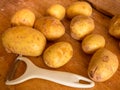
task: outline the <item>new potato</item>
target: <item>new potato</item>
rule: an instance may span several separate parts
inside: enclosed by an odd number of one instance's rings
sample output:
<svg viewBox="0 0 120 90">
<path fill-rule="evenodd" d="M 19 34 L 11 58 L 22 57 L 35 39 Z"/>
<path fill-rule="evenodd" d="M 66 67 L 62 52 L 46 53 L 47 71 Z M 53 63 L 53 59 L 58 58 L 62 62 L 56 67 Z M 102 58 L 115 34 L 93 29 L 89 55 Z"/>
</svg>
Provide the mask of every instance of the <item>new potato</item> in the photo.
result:
<svg viewBox="0 0 120 90">
<path fill-rule="evenodd" d="M 59 38 L 64 35 L 65 31 L 64 25 L 59 21 L 61 20 L 54 18 L 56 17 L 49 16 L 45 16 L 47 17 L 42 17 L 36 20 L 34 27 L 44 34 L 48 41 L 49 40 L 54 40 Z"/>
<path fill-rule="evenodd" d="M 116 15 L 112 18 L 111 23 L 109 29 L 109 34 L 115 37 L 116 38 L 120 39 L 120 15 Z"/>
<path fill-rule="evenodd" d="M 43 34 L 35 29 L 31 28 L 32 27 L 22 26 L 15 26 L 17 27 L 13 27 L 6 30 L 2 35 L 2 41 L 3 45 L 7 51 L 7 52 L 12 53 L 21 54 L 19 55 L 33 56 L 37 56 L 41 55 L 45 47 L 46 43 L 46 39 Z"/>
<path fill-rule="evenodd" d="M 66 42 L 60 42 L 56 43 L 50 46 L 44 51 L 43 56 L 44 61 L 46 65 L 52 68 L 58 68 L 62 66 L 68 62 L 71 58 L 73 55 L 73 49 L 70 43 Z"/>
<path fill-rule="evenodd" d="M 97 50 L 94 55 L 93 55 L 91 60 L 89 64 L 88 70 L 88 74 L 90 78 L 94 81 L 99 82 L 103 82 L 107 80 L 113 76 L 114 73 L 115 75 L 116 70 L 117 72 L 118 66 L 119 64 L 118 59 L 116 55 L 110 51 L 104 48 Z"/>
<path fill-rule="evenodd" d="M 91 5 L 87 2 L 83 1 L 77 1 L 79 2 L 75 2 L 68 7 L 66 11 L 67 15 L 67 17 L 71 19 L 76 16 L 78 15 L 82 15 L 89 16 L 92 14 L 92 9 Z"/>
<path fill-rule="evenodd" d="M 18 10 L 12 17 L 11 20 L 11 24 L 14 26 L 21 26 L 19 25 L 31 26 L 31 28 L 34 24 L 35 19 L 35 15 L 31 10 L 27 9 L 20 9 L 22 10 Z"/>
<path fill-rule="evenodd" d="M 97 50 L 104 47 L 105 45 L 105 41 L 104 37 L 98 34 L 92 34 L 87 36 L 83 39 L 82 44 L 82 48 L 84 52 L 88 54 L 92 54 Z"/>
<path fill-rule="evenodd" d="M 79 15 L 75 17 L 74 17 L 71 22 L 70 25 L 71 35 L 74 39 L 78 40 L 82 40 L 85 36 L 91 33 L 94 29 L 95 28 L 94 21 L 93 19 L 87 16 Z"/>
<path fill-rule="evenodd" d="M 48 15 L 52 16 L 60 20 L 62 20 L 64 18 L 65 14 L 65 9 L 62 5 L 58 4 L 53 4 L 55 5 L 50 6 L 47 10 Z"/>
</svg>

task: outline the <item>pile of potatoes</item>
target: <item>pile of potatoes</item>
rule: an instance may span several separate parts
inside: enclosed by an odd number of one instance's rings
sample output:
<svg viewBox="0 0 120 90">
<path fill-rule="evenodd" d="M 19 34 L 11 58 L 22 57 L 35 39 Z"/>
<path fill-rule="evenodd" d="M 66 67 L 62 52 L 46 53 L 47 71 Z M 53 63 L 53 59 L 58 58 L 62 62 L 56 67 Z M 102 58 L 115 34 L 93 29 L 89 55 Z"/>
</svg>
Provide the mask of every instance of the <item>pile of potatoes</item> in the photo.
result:
<svg viewBox="0 0 120 90">
<path fill-rule="evenodd" d="M 94 20 L 91 17 L 92 12 L 92 8 L 90 4 L 87 2 L 83 1 L 79 1 L 70 5 L 66 8 L 59 4 L 55 4 L 49 7 L 46 11 L 46 16 L 36 18 L 34 13 L 31 10 L 27 9 L 23 9 L 16 12 L 11 19 L 11 23 L 12 27 L 7 29 L 2 35 L 2 42 L 5 49 L 8 53 L 13 53 L 21 55 L 30 56 L 37 56 L 42 55 L 44 61 L 46 65 L 52 68 L 58 68 L 66 64 L 72 58 L 73 54 L 73 49 L 71 43 L 64 41 L 58 42 L 53 44 L 47 48 L 46 47 L 47 41 L 51 41 L 51 42 L 63 36 L 65 32 L 65 28 L 61 21 L 64 18 L 66 14 L 67 18 L 71 20 L 70 25 L 70 34 L 73 39 L 77 40 L 82 41 L 82 50 L 87 54 L 93 54 L 93 55 L 89 64 L 88 69 L 88 76 L 94 81 L 98 82 L 102 82 L 108 80 L 116 71 L 118 67 L 118 59 L 116 55 L 109 50 L 105 48 L 104 49 L 105 43 L 105 39 L 102 35 L 98 34 L 92 34 L 95 28 Z M 109 32 L 111 35 L 117 38 L 120 38 L 120 34 L 119 30 L 117 33 L 117 29 L 120 30 L 120 25 L 119 27 L 120 22 L 120 16 L 113 18 Z"/>
<path fill-rule="evenodd" d="M 30 56 L 38 56 L 42 55 L 45 63 L 48 66 L 52 68 L 58 68 L 64 65 L 65 64 L 72 58 L 73 54 L 73 50 L 72 45 L 68 42 L 64 41 L 55 43 L 47 48 L 46 47 L 47 41 L 53 41 L 63 36 L 65 32 L 65 28 L 61 21 L 64 17 L 65 15 L 65 9 L 62 5 L 58 4 L 56 4 L 50 7 L 46 10 L 47 16 L 36 18 L 35 13 L 30 10 L 25 8 L 25 9 L 18 10 L 12 17 L 11 20 L 11 25 L 12 27 L 7 29 L 2 35 L 2 43 L 5 49 L 8 53 L 13 53 L 21 55 Z"/>
<path fill-rule="evenodd" d="M 88 3 L 84 2 L 78 2 L 74 3 L 67 8 L 67 14 L 68 18 L 72 19 L 70 25 L 71 35 L 74 39 L 82 41 L 82 50 L 87 54 L 93 54 L 93 55 L 90 61 L 88 68 L 88 76 L 94 81 L 98 82 L 102 82 L 107 80 L 111 77 L 112 77 L 115 72 L 117 71 L 119 63 L 118 60 L 117 56 L 109 50 L 105 48 L 105 39 L 102 35 L 98 34 L 91 34 L 94 30 L 95 27 L 94 20 L 90 17 L 92 13 L 92 8 Z M 114 31 L 113 30 L 109 30 L 109 32 L 112 31 L 111 34 L 118 34 L 119 31 L 115 33 Z M 116 21 L 120 21 L 120 17 L 119 15 L 119 20 Z M 113 20 L 112 21 L 113 23 Z"/>
</svg>

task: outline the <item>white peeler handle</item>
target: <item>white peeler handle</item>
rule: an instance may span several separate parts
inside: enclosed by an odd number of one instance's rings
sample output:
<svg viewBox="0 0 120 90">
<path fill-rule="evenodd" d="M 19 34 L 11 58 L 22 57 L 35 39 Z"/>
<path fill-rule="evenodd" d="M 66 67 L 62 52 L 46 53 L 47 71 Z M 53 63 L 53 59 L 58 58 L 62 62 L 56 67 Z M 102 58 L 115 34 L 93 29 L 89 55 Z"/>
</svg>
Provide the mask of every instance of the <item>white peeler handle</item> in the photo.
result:
<svg viewBox="0 0 120 90">
<path fill-rule="evenodd" d="M 27 66 L 26 70 L 24 74 L 18 78 L 14 80 L 8 80 L 6 81 L 6 85 L 13 85 L 21 83 L 29 79 L 35 78 L 39 78 L 52 81 L 60 84 L 72 87 L 79 88 L 90 88 L 94 86 L 96 84 L 92 81 L 91 80 L 79 75 L 67 72 L 57 71 L 49 70 L 40 68 L 34 65 L 28 58 L 19 56 L 18 55 L 17 60 L 19 60 L 24 61 L 27 65 Z M 79 83 L 80 80 L 88 82 L 88 84 L 85 84 Z"/>
</svg>

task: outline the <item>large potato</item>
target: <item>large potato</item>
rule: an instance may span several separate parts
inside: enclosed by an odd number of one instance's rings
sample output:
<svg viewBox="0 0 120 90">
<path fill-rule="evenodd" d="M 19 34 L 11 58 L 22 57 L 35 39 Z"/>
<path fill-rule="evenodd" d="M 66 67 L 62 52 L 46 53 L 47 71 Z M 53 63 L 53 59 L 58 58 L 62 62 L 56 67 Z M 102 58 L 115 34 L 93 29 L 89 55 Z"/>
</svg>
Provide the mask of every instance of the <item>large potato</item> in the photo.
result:
<svg viewBox="0 0 120 90">
<path fill-rule="evenodd" d="M 105 41 L 104 37 L 98 34 L 92 34 L 87 36 L 83 39 L 82 44 L 82 48 L 84 52 L 88 54 L 92 54 L 97 50 L 104 47 L 105 45 Z"/>
<path fill-rule="evenodd" d="M 109 29 L 109 34 L 115 37 L 116 38 L 120 39 L 120 15 L 117 15 L 113 17 L 111 21 L 111 23 Z"/>
<path fill-rule="evenodd" d="M 74 17 L 71 22 L 70 27 L 71 31 L 71 35 L 74 39 L 78 40 L 82 40 L 85 36 L 89 34 L 93 31 L 95 27 L 93 19 L 89 17 L 81 15 Z"/>
<path fill-rule="evenodd" d="M 92 14 L 92 9 L 91 5 L 87 2 L 83 1 L 80 1 L 76 2 L 72 4 L 68 7 L 66 11 L 68 18 L 70 18 L 70 19 L 78 15 L 82 15 L 89 16 Z"/>
<path fill-rule="evenodd" d="M 53 4 L 55 5 L 50 6 L 47 10 L 48 15 L 50 15 L 60 20 L 62 20 L 64 18 L 65 14 L 65 9 L 62 5 L 58 4 Z"/>
<path fill-rule="evenodd" d="M 73 49 L 70 43 L 66 42 L 59 42 L 57 43 L 56 43 L 48 47 L 43 54 L 43 58 L 46 65 L 53 68 L 58 68 L 62 66 L 68 62 L 71 58 L 73 54 Z"/>
<path fill-rule="evenodd" d="M 31 28 L 32 27 L 22 26 L 15 26 L 17 27 L 10 28 L 5 31 L 2 35 L 2 41 L 3 45 L 7 51 L 7 52 L 12 53 L 20 54 L 22 55 L 33 56 L 37 56 L 42 54 L 43 50 L 45 47 L 46 43 L 46 39 L 43 34 L 35 29 Z"/>
<path fill-rule="evenodd" d="M 34 13 L 28 9 L 22 9 L 18 11 L 13 15 L 13 16 L 11 20 L 12 25 L 15 26 L 23 25 L 28 26 L 33 26 L 34 25 L 35 17 Z"/>
<path fill-rule="evenodd" d="M 54 40 L 59 38 L 64 35 L 65 31 L 65 29 L 63 25 L 60 21 L 61 20 L 59 20 L 55 18 L 50 16 L 45 16 L 47 17 L 42 17 L 36 20 L 35 25 L 34 27 L 44 34 L 48 41 L 49 40 Z"/>
<path fill-rule="evenodd" d="M 113 76 L 113 75 L 116 71 L 118 67 L 119 61 L 118 63 L 118 59 L 116 55 L 110 51 L 104 48 L 100 49 L 97 51 L 96 52 L 92 57 L 92 58 L 89 64 L 88 73 L 89 77 L 93 80 L 97 82 L 102 82 L 107 80 L 111 77 Z"/>
</svg>

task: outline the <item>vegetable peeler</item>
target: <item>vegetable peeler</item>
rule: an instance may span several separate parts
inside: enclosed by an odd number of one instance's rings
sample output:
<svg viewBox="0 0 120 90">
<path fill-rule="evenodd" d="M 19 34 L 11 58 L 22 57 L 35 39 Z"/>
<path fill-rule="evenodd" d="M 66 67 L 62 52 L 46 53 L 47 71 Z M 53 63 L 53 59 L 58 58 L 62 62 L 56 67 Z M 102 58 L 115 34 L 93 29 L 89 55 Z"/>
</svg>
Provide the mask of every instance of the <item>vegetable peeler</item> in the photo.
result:
<svg viewBox="0 0 120 90">
<path fill-rule="evenodd" d="M 22 75 L 16 79 L 12 80 L 11 79 L 11 78 L 15 72 L 13 69 L 12 72 L 14 72 L 9 75 L 8 76 L 7 81 L 4 83 L 7 85 L 13 85 L 18 84 L 30 79 L 35 78 L 39 78 L 47 80 L 60 84 L 71 87 L 78 88 L 90 88 L 94 86 L 96 84 L 93 81 L 80 75 L 75 74 L 67 72 L 59 71 L 49 70 L 41 68 L 33 64 L 27 57 L 19 56 L 18 56 L 15 61 L 15 63 L 16 65 L 16 62 L 21 61 L 23 61 L 26 65 L 26 69 L 23 75 Z M 88 82 L 88 84 L 84 84 L 79 82 L 80 80 Z M 16 66 L 13 67 L 16 68 Z"/>
</svg>

